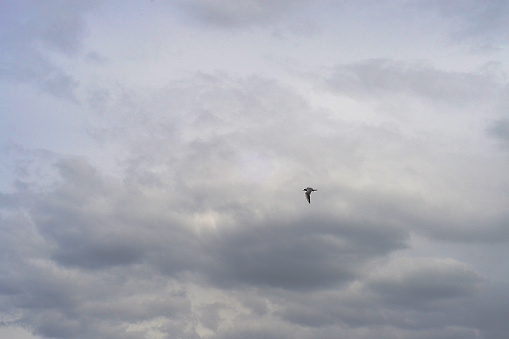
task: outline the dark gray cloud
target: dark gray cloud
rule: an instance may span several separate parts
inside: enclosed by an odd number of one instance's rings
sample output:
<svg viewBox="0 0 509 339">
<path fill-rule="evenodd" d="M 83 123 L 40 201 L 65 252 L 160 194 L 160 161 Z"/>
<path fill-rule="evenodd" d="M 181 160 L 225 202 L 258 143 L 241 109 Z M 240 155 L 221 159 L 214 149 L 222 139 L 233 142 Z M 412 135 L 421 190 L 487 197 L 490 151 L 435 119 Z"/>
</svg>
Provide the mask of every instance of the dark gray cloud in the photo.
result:
<svg viewBox="0 0 509 339">
<path fill-rule="evenodd" d="M 450 260 L 408 259 L 397 261 L 379 276 L 375 275 L 367 284 L 368 289 L 372 290 L 375 294 L 389 302 L 409 308 L 422 307 L 426 308 L 438 302 L 443 302 L 448 299 L 453 299 L 472 296 L 478 287 L 480 280 L 479 276 L 466 265 Z"/>
<path fill-rule="evenodd" d="M 234 280 L 244 284 L 267 286 L 288 289 L 313 289 L 344 284 L 355 279 L 364 265 L 375 257 L 382 256 L 405 246 L 405 231 L 388 228 L 380 229 L 381 225 L 368 225 L 345 220 L 327 220 L 322 217 L 317 220 L 309 219 L 290 221 L 273 220 L 265 226 L 251 226 L 248 222 L 239 224 L 245 225 L 244 229 L 219 234 L 218 247 L 218 260 L 221 264 L 212 278 L 220 281 L 220 284 L 231 284 Z M 365 252 L 359 253 L 358 248 L 365 248 Z M 377 244 L 371 241 L 377 238 Z"/>
<path fill-rule="evenodd" d="M 474 302 L 476 306 L 475 311 L 468 315 L 467 321 L 469 321 L 475 326 L 481 328 L 487 338 L 500 339 L 509 331 L 509 326 L 505 320 L 509 314 L 509 311 L 506 306 L 508 301 L 508 295 L 503 292 L 507 289 L 503 284 L 495 283 L 491 283 L 486 284 L 478 297 Z"/>
<path fill-rule="evenodd" d="M 92 335 L 108 337 L 108 331 L 113 331 L 112 338 L 120 333 L 129 335 L 122 326 L 115 329 L 104 328 L 106 321 L 133 322 L 150 321 L 159 316 L 184 317 L 178 325 L 166 324 L 168 333 L 186 335 L 184 330 L 177 327 L 190 320 L 186 294 L 176 293 L 175 300 L 160 301 L 160 297 L 140 296 L 138 288 L 148 283 L 141 276 L 148 271 L 153 280 L 154 274 L 150 267 L 163 273 L 154 284 L 165 284 L 165 276 L 181 279 L 187 276 L 202 283 L 211 282 L 220 288 L 239 290 L 246 288 L 304 289 L 309 290 L 346 283 L 357 277 L 360 265 L 403 246 L 406 234 L 397 229 L 391 234 L 377 225 L 344 225 L 338 221 L 325 219 L 294 221 L 276 219 L 254 223 L 248 220 L 243 221 L 231 211 L 228 218 L 237 219 L 233 229 L 219 225 L 217 230 L 191 231 L 195 225 L 185 221 L 187 212 L 153 218 L 137 203 L 154 203 L 147 200 L 147 187 L 138 184 L 134 192 L 126 189 L 122 184 L 109 182 L 92 167 L 81 159 L 65 159 L 57 163 L 62 180 L 52 190 L 33 194 L 29 204 L 21 207 L 30 211 L 30 221 L 26 220 L 23 227 L 37 241 L 42 242 L 36 252 L 39 259 L 32 263 L 28 252 L 17 258 L 17 269 L 9 268 L 10 274 L 2 282 L 2 293 L 7 296 L 5 304 L 20 311 L 19 323 L 32 324 L 35 333 L 44 337 L 86 337 Z M 202 309 L 204 326 L 211 328 L 218 327 L 218 310 L 207 308 Z M 24 240 L 14 237 L 13 247 L 5 247 L 8 255 L 20 249 L 16 244 L 20 241 L 27 245 L 26 235 Z M 18 277 L 20 264 L 30 270 L 31 274 Z M 131 310 L 121 305 L 135 303 L 138 297 L 142 303 Z M 369 248 L 365 253 L 359 253 L 357 248 Z M 267 333 L 279 333 L 281 329 L 275 328 Z M 11 220 L 4 220 L 3 226 L 8 226 Z M 125 212 L 134 208 L 129 218 Z M 371 244 L 369 239 L 376 240 L 378 244 Z M 111 300 L 116 300 L 116 306 L 111 306 Z M 100 281 L 101 287 L 92 287 Z M 138 291 L 133 297 L 129 291 Z"/>
<path fill-rule="evenodd" d="M 118 268 L 105 272 L 104 265 L 86 267 L 86 270 L 76 269 L 75 265 L 66 268 L 51 259 L 55 244 L 49 239 L 40 238 L 29 223 L 13 225 L 12 220 L 4 219 L 2 223 L 2 231 L 6 232 L 6 227 L 16 226 L 16 232 L 9 232 L 10 236 L 2 239 L 2 251 L 3 270 L 1 294 L 2 309 L 9 310 L 12 320 L 6 323 L 30 328 L 33 333 L 44 338 L 85 338 L 93 336 L 108 338 L 139 338 L 144 332 L 130 331 L 130 323 L 152 322 L 156 319 L 167 319 L 156 322 L 156 326 L 160 326 L 163 332 L 176 334 L 180 337 L 185 337 L 185 333 L 192 333 L 193 329 L 189 325 L 192 318 L 189 301 L 184 290 L 165 279 L 154 277 L 151 272 L 138 265 L 126 270 Z M 75 253 L 81 253 L 79 247 Z M 138 293 L 144 289 L 143 295 Z M 85 257 L 91 254 L 83 253 Z"/>
<path fill-rule="evenodd" d="M 466 302 L 473 304 L 480 293 L 480 277 L 466 265 L 451 260 L 423 259 L 414 259 L 396 260 L 388 265 L 372 266 L 374 272 L 363 282 L 358 281 L 342 290 L 326 290 L 310 294 L 287 297 L 280 310 L 282 318 L 305 327 L 316 329 L 336 326 L 337 334 L 346 329 L 348 334 L 353 335 L 357 329 L 371 329 L 364 333 L 369 338 L 376 336 L 375 328 L 384 329 L 384 333 L 395 335 L 405 335 L 418 338 L 427 336 L 460 338 L 462 334 L 474 338 L 476 332 L 468 322 L 469 311 L 461 312 L 454 317 L 448 317 L 449 307 L 458 308 Z M 447 329 L 446 326 L 454 326 L 455 330 Z"/>
<path fill-rule="evenodd" d="M 126 218 L 129 209 L 152 203 L 142 192 L 148 188 L 139 183 L 133 193 L 118 183 L 110 183 L 83 160 L 69 159 L 56 164 L 64 181 L 50 193 L 45 193 L 32 202 L 31 215 L 43 237 L 55 246 L 51 258 L 63 266 L 97 269 L 143 262 L 159 267 L 163 273 L 176 277 L 181 272 L 201 273 L 208 280 L 221 286 L 250 285 L 268 286 L 291 289 L 311 289 L 345 283 L 355 279 L 362 265 L 377 257 L 405 247 L 407 231 L 383 221 L 366 220 L 362 218 L 339 218 L 334 215 L 317 215 L 288 220 L 288 215 L 271 212 L 272 218 L 257 220 L 255 224 L 250 218 L 257 206 L 231 206 L 219 214 L 220 219 L 228 219 L 236 226 L 231 229 L 220 225 L 216 231 L 201 231 L 200 235 L 192 231 L 193 225 L 185 222 L 188 206 L 180 212 L 173 211 L 168 217 L 159 216 L 159 220 L 146 216 L 144 210 L 134 211 Z M 202 206 L 201 197 L 197 197 L 196 203 Z M 163 194 L 172 194 L 168 189 Z M 258 204 L 255 199 L 250 204 Z"/>
</svg>

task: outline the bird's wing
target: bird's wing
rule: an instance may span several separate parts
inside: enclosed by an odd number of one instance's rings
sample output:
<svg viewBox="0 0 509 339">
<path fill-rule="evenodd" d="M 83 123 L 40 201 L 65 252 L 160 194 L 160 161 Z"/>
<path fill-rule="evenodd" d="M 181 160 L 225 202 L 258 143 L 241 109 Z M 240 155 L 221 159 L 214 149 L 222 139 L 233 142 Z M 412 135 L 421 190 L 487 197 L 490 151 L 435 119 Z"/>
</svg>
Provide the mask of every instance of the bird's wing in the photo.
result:
<svg viewBox="0 0 509 339">
<path fill-rule="evenodd" d="M 311 192 L 308 191 L 305 193 L 308 203 L 310 203 L 310 198 Z"/>
</svg>

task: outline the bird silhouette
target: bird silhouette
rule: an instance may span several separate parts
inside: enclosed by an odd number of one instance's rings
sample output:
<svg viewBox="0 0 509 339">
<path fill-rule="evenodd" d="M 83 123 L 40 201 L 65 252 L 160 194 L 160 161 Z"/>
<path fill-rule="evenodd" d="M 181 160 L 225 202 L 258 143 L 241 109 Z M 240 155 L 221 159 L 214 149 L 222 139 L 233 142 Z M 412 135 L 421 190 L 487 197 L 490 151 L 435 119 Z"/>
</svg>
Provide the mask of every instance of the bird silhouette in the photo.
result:
<svg viewBox="0 0 509 339">
<path fill-rule="evenodd" d="M 311 197 L 310 199 L 311 195 L 311 194 L 313 191 L 317 191 L 317 190 L 311 187 L 308 187 L 302 190 L 305 191 L 305 195 L 308 202 L 309 204 L 311 199 Z"/>
</svg>

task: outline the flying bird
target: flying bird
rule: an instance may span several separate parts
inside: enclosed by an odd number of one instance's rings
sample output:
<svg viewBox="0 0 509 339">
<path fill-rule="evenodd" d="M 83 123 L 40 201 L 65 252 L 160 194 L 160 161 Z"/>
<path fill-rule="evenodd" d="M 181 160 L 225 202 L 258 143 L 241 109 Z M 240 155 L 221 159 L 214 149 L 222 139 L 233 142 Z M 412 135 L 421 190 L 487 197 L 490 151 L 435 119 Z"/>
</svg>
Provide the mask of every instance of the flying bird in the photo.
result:
<svg viewBox="0 0 509 339">
<path fill-rule="evenodd" d="M 302 190 L 305 191 L 305 195 L 308 202 L 309 204 L 310 202 L 311 193 L 314 191 L 318 191 L 317 190 L 311 187 L 308 187 Z"/>
</svg>

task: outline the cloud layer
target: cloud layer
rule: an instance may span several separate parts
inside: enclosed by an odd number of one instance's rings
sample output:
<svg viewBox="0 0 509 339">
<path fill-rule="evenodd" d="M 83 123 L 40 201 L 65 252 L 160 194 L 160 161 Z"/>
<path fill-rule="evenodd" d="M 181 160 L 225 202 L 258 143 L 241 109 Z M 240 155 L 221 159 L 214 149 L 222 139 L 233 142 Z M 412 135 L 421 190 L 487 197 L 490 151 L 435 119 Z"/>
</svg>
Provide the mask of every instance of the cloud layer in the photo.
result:
<svg viewBox="0 0 509 339">
<path fill-rule="evenodd" d="M 43 5 L 31 1 L 3 3 L 7 34 L 2 42 L 1 85 L 13 93 L 2 97 L 4 122 L 0 166 L 0 335 L 21 339 L 64 338 L 376 338 L 505 338 L 507 333 L 509 274 L 504 265 L 509 237 L 508 193 L 507 58 L 495 48 L 477 48 L 482 36 L 491 47 L 507 45 L 502 28 L 503 5 L 495 1 L 481 5 L 414 1 L 382 6 L 377 3 L 263 1 L 175 2 L 63 4 L 51 1 Z M 405 42 L 422 36 L 423 48 L 437 51 L 419 59 L 409 58 L 410 48 L 391 41 L 395 58 L 379 38 L 392 41 L 395 30 Z M 348 28 L 358 40 L 357 52 L 344 51 L 353 38 L 338 34 Z M 301 189 L 309 185 L 318 189 L 309 205 Z M 353 19 L 370 18 L 363 30 Z M 450 17 L 462 24 L 458 30 L 451 29 Z M 456 65 L 443 59 L 448 52 Z"/>
</svg>

